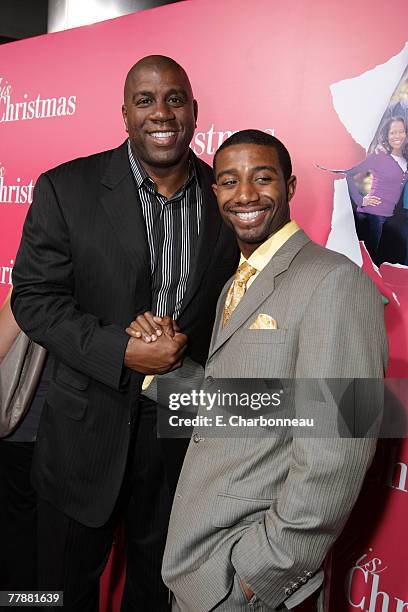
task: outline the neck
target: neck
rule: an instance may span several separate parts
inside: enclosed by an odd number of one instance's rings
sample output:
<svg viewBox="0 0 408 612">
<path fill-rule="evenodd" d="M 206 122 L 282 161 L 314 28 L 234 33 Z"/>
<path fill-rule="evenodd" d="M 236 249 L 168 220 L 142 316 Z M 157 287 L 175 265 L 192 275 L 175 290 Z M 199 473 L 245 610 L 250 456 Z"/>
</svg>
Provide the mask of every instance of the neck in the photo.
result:
<svg viewBox="0 0 408 612">
<path fill-rule="evenodd" d="M 399 156 L 401 157 L 402 155 L 402 147 L 398 147 L 400 148 L 393 148 L 391 152 L 392 155 Z"/>
<path fill-rule="evenodd" d="M 246 243 L 237 238 L 238 245 L 242 254 L 247 259 L 265 242 L 273 235 L 280 231 L 286 224 L 290 222 L 290 217 L 288 217 L 281 225 L 268 236 L 260 242 L 256 243 Z"/>
<path fill-rule="evenodd" d="M 188 161 L 189 157 L 189 150 L 187 150 L 185 155 L 175 164 L 169 167 L 163 167 L 151 166 L 138 158 L 141 163 L 150 177 L 155 183 L 159 193 L 167 198 L 172 197 L 184 184 L 187 180 L 188 177 L 189 165 Z"/>
<path fill-rule="evenodd" d="M 238 239 L 237 238 L 238 245 L 243 256 L 247 259 L 252 255 L 263 242 L 257 243 L 250 243 L 252 244 L 245 243 Z"/>
</svg>

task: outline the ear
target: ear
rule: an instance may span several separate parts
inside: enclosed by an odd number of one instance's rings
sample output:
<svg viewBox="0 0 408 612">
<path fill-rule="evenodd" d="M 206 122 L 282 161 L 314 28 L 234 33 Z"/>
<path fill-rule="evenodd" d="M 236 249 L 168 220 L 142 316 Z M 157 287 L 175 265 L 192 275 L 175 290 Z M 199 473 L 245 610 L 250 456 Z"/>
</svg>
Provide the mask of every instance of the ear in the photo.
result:
<svg viewBox="0 0 408 612">
<path fill-rule="evenodd" d="M 125 127 L 125 131 L 128 132 L 128 128 L 127 113 L 127 109 L 124 103 L 122 106 L 122 116 L 124 121 Z"/>
<path fill-rule="evenodd" d="M 197 124 L 198 114 L 198 103 L 194 98 L 193 103 L 193 109 L 195 121 L 195 128 Z"/>
<path fill-rule="evenodd" d="M 217 194 L 218 188 L 217 184 L 213 183 L 215 184 L 212 184 L 212 188 L 215 195 L 217 198 Z"/>
<path fill-rule="evenodd" d="M 291 200 L 295 193 L 296 192 L 297 180 L 296 176 L 292 175 L 288 180 L 287 182 L 287 186 L 288 202 Z"/>
</svg>

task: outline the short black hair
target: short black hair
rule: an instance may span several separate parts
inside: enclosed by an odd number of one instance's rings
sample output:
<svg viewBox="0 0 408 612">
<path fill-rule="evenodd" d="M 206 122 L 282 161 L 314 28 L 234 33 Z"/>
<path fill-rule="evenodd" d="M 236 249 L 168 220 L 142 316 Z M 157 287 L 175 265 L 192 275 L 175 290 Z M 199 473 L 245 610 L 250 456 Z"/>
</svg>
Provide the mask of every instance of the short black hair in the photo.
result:
<svg viewBox="0 0 408 612">
<path fill-rule="evenodd" d="M 292 174 L 292 164 L 289 152 L 281 141 L 275 137 L 263 131 L 254 129 L 247 129 L 235 133 L 223 142 L 216 152 L 213 159 L 213 165 L 214 173 L 216 173 L 216 163 L 217 155 L 224 149 L 233 145 L 248 144 L 252 144 L 272 147 L 276 150 L 281 168 L 286 182 Z"/>
</svg>

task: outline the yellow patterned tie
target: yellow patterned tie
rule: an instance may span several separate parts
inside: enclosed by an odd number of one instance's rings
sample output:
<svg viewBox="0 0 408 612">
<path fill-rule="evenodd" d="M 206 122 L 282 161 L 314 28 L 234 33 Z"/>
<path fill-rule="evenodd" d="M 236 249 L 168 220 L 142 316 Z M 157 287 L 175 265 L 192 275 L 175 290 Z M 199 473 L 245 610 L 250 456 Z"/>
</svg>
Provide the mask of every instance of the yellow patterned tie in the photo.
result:
<svg viewBox="0 0 408 612">
<path fill-rule="evenodd" d="M 228 292 L 225 302 L 223 320 L 223 326 L 227 323 L 233 312 L 245 293 L 248 280 L 258 271 L 246 261 L 244 261 L 237 270 L 235 274 L 234 280 Z"/>
</svg>

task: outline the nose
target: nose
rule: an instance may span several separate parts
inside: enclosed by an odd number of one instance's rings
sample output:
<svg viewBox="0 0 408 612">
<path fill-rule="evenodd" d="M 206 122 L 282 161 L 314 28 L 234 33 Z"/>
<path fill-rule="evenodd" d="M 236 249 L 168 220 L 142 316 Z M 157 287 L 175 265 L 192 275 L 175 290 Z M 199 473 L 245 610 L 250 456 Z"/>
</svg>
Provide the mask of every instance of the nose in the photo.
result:
<svg viewBox="0 0 408 612">
<path fill-rule="evenodd" d="M 259 200 L 259 195 L 254 185 L 251 181 L 241 181 L 237 186 L 235 194 L 235 201 L 240 204 L 246 205 L 250 204 Z"/>
<path fill-rule="evenodd" d="M 166 102 L 165 99 L 161 101 L 157 101 L 151 111 L 150 115 L 150 119 L 154 121 L 165 122 L 174 119 L 175 117 L 173 110 Z"/>
</svg>

